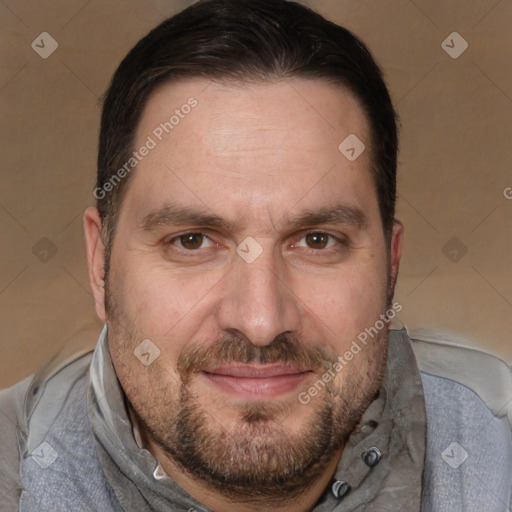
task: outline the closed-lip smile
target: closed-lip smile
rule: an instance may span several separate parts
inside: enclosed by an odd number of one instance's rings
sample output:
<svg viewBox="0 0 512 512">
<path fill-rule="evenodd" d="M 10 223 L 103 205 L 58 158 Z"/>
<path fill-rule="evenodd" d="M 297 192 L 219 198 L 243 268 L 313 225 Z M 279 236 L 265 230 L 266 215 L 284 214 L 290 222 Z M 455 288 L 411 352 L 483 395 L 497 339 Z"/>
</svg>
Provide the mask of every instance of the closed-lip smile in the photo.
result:
<svg viewBox="0 0 512 512">
<path fill-rule="evenodd" d="M 271 364 L 253 364 L 233 363 L 217 366 L 203 371 L 203 375 L 212 383 L 223 391 L 248 399 L 270 399 L 292 391 L 311 375 L 312 371 L 295 364 L 285 364 L 281 363 Z"/>
</svg>

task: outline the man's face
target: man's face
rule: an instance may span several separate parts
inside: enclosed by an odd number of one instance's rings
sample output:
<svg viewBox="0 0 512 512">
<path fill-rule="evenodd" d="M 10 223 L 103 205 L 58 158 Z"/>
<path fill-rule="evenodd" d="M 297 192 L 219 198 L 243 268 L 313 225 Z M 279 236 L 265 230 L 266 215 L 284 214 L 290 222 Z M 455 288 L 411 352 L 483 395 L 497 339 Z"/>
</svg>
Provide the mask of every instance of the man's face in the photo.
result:
<svg viewBox="0 0 512 512">
<path fill-rule="evenodd" d="M 136 167 L 120 211 L 112 252 L 107 290 L 108 338 L 115 368 L 131 406 L 147 435 L 164 449 L 176 465 L 226 493 L 248 495 L 248 488 L 293 490 L 312 480 L 341 450 L 345 440 L 379 388 L 387 351 L 387 325 L 346 364 L 333 366 L 362 331 L 375 324 L 388 305 L 391 277 L 387 268 L 385 243 L 374 184 L 370 172 L 371 147 L 368 124 L 355 98 L 346 91 L 318 80 L 301 79 L 256 85 L 220 85 L 199 79 L 164 85 L 151 95 L 137 130 L 135 149 L 147 143 L 149 135 L 156 144 Z M 159 140 L 155 133 L 192 96 L 198 104 Z M 366 150 L 352 162 L 337 147 L 351 133 L 366 145 Z M 148 338 L 161 354 L 147 366 L 133 352 Z M 328 369 L 333 373 L 326 386 L 317 384 Z"/>
</svg>

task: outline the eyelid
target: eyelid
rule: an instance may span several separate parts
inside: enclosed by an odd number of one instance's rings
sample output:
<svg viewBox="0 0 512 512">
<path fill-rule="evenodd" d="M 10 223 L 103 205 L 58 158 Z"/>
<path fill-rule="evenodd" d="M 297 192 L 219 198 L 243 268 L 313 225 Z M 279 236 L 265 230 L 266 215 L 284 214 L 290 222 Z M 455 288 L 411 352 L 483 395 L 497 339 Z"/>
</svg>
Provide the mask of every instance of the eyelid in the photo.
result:
<svg viewBox="0 0 512 512">
<path fill-rule="evenodd" d="M 316 228 L 309 228 L 301 231 L 294 236 L 295 240 L 291 245 L 291 247 L 296 247 L 300 241 L 304 239 L 307 235 L 314 234 L 320 234 L 327 235 L 330 239 L 335 241 L 339 245 L 347 245 L 348 241 L 347 237 L 341 233 L 336 235 L 328 231 Z M 191 234 L 201 235 L 210 242 L 210 245 L 204 249 L 214 246 L 222 245 L 212 239 L 212 237 L 204 230 L 198 229 L 196 230 L 188 230 L 173 235 L 165 240 L 165 245 L 175 245 L 174 242 L 187 235 L 193 235 Z M 197 253 L 202 249 L 192 249 L 180 248 L 178 245 L 178 249 L 184 252 L 192 254 Z M 332 249 L 333 245 L 322 249 L 317 249 L 305 247 L 310 250 L 319 252 L 326 251 L 328 249 Z"/>
<path fill-rule="evenodd" d="M 315 232 L 311 232 L 305 234 L 300 238 L 298 242 L 294 244 L 294 246 L 305 247 L 306 249 L 324 251 L 324 250 L 332 248 L 333 244 L 335 246 L 337 241 L 335 237 L 328 233 Z M 328 241 L 326 247 L 321 248 L 317 249 L 310 247 L 307 246 L 306 242 L 302 245 L 297 245 L 300 243 L 304 240 L 305 241 L 305 239 L 309 234 L 318 234 L 325 235 L 328 237 Z"/>
<path fill-rule="evenodd" d="M 202 230 L 189 230 L 181 233 L 175 234 L 168 238 L 163 242 L 167 245 L 175 245 L 174 242 L 179 241 L 179 239 L 185 236 L 190 235 L 201 235 L 211 243 L 210 247 L 214 245 L 220 245 L 215 242 L 209 235 Z M 194 253 L 199 251 L 200 249 L 193 250 L 178 246 L 178 249 L 184 252 L 190 253 Z"/>
<path fill-rule="evenodd" d="M 330 239 L 334 240 L 340 245 L 348 245 L 348 238 L 344 235 L 340 233 L 334 234 L 328 231 L 321 229 L 310 229 L 304 230 L 299 233 L 296 238 L 297 241 L 293 243 L 291 247 L 297 246 L 297 243 L 303 239 L 308 235 L 313 234 L 318 234 L 327 235 Z M 325 251 L 327 248 L 321 249 L 307 248 L 315 251 Z M 332 247 L 327 247 L 332 249 Z"/>
</svg>

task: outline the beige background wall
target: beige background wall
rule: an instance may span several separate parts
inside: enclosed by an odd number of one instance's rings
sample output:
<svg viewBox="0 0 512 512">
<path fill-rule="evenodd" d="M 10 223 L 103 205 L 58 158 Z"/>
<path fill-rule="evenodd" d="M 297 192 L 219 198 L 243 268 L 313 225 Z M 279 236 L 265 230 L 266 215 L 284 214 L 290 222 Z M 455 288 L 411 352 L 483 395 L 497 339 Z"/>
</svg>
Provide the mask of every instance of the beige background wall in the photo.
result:
<svg viewBox="0 0 512 512">
<path fill-rule="evenodd" d="M 404 307 L 400 317 L 413 335 L 425 329 L 440 330 L 461 337 L 466 343 L 483 347 L 512 363 L 512 275 L 510 269 L 512 249 L 512 198 L 512 153 L 512 2 L 508 0 L 447 0 L 310 0 L 308 5 L 355 32 L 369 45 L 384 71 L 402 120 L 402 149 L 400 159 L 398 216 L 406 225 L 405 251 L 396 296 Z M 158 0 L 140 1 L 61 0 L 57 1 L 0 0 L 0 107 L 1 111 L 0 268 L 0 388 L 26 376 L 63 347 L 93 346 L 101 327 L 94 314 L 86 270 L 81 219 L 86 206 L 93 204 L 95 157 L 99 119 L 99 99 L 120 59 L 151 27 L 191 2 Z M 57 41 L 58 49 L 44 60 L 30 45 L 44 31 Z M 441 43 L 456 30 L 469 46 L 456 60 L 444 50 Z M 454 55 L 463 48 L 464 40 L 448 38 L 444 46 Z"/>
</svg>

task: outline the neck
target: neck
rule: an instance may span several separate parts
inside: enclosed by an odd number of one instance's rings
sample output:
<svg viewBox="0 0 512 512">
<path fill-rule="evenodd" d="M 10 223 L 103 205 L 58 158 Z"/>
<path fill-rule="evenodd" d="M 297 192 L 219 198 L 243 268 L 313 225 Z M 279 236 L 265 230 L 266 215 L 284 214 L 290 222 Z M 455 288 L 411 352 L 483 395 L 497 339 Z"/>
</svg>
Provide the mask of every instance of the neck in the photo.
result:
<svg viewBox="0 0 512 512">
<path fill-rule="evenodd" d="M 199 502 L 216 512 L 227 510 L 231 512 L 259 512 L 268 511 L 270 506 L 274 512 L 307 512 L 312 510 L 331 482 L 342 455 L 343 446 L 338 449 L 319 476 L 302 490 L 297 491 L 288 497 L 278 496 L 274 498 L 266 496 L 259 499 L 248 500 L 243 498 L 239 500 L 224 495 L 204 482 L 180 467 L 158 443 L 156 443 L 140 424 L 130 408 L 130 415 L 134 428 L 138 429 L 140 443 L 154 455 L 164 472 Z"/>
<path fill-rule="evenodd" d="M 149 443 L 148 448 L 157 459 L 164 471 L 194 498 L 214 511 L 247 512 L 259 512 L 268 511 L 270 506 L 273 512 L 307 512 L 312 510 L 325 491 L 334 475 L 337 466 L 341 457 L 342 448 L 332 458 L 321 475 L 305 489 L 287 497 L 279 496 L 274 499 L 267 497 L 251 500 L 237 500 L 224 496 L 217 491 L 212 489 L 175 464 L 173 460 L 169 458 L 162 448 L 155 444 Z"/>
</svg>

